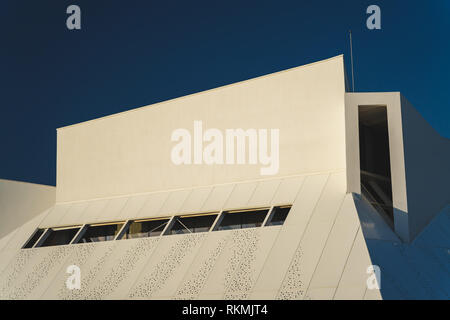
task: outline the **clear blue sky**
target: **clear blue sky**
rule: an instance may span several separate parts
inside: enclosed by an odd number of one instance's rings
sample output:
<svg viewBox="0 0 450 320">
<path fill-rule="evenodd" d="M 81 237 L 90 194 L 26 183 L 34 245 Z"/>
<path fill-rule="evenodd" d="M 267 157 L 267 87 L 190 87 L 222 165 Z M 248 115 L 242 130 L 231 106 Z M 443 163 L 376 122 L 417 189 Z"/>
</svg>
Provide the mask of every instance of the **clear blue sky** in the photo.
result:
<svg viewBox="0 0 450 320">
<path fill-rule="evenodd" d="M 56 128 L 274 72 L 344 53 L 349 66 L 348 30 L 353 29 L 356 91 L 401 91 L 442 136 L 450 137 L 450 103 L 448 98 L 450 86 L 450 0 L 418 1 L 366 1 L 362 0 L 330 1 L 172 1 L 28 0 L 2 0 L 0 14 L 0 86 L 1 90 L 0 137 L 1 141 L 0 178 L 19 180 L 54 185 L 56 178 Z M 82 31 L 70 31 L 65 27 L 66 7 L 71 4 L 80 5 L 82 12 Z M 381 30 L 371 31 L 366 28 L 366 7 L 375 3 L 381 7 Z"/>
</svg>

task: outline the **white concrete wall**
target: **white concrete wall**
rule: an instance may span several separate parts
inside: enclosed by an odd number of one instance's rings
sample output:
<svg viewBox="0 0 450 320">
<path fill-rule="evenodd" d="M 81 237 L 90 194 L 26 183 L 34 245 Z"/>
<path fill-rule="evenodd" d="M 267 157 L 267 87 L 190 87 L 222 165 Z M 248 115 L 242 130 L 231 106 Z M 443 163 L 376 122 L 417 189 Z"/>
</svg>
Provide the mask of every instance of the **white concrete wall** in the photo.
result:
<svg viewBox="0 0 450 320">
<path fill-rule="evenodd" d="M 400 92 L 380 93 L 376 92 L 374 93 L 346 93 L 346 134 L 347 170 L 348 192 L 361 193 L 360 186 L 359 130 L 358 117 L 358 106 L 378 105 L 386 106 L 387 112 L 391 174 L 395 232 L 405 241 L 410 241 L 409 232 L 409 223 L 406 179 L 405 174 L 404 148 L 403 145 L 403 126 L 402 122 Z"/>
<path fill-rule="evenodd" d="M 0 250 L 1 248 L 1 243 L 6 243 L 6 239 L 30 221 L 34 219 L 40 214 L 54 205 L 56 192 L 55 187 L 51 186 L 41 185 L 23 182 L 0 179 Z"/>
<path fill-rule="evenodd" d="M 247 129 L 280 129 L 280 167 L 277 176 L 331 171 L 345 168 L 344 95 L 345 91 L 343 57 L 339 56 L 330 59 L 180 98 L 79 124 L 59 129 L 57 148 L 57 202 L 63 202 L 125 195 L 137 193 L 243 181 L 264 178 L 260 173 L 261 165 L 174 165 L 170 158 L 172 148 L 176 143 L 171 141 L 172 130 L 184 127 L 192 132 L 194 120 L 202 120 L 204 129 L 217 128 L 221 130 L 238 128 Z"/>
</svg>

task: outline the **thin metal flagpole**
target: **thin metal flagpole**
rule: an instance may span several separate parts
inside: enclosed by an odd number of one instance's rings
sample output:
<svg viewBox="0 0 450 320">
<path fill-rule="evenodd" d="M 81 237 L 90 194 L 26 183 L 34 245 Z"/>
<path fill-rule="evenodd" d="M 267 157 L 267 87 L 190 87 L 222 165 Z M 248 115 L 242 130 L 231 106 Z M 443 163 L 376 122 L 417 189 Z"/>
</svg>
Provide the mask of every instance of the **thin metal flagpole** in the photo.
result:
<svg viewBox="0 0 450 320">
<path fill-rule="evenodd" d="M 352 41 L 352 32 L 350 29 L 349 31 L 350 44 L 351 58 L 351 66 L 352 82 L 352 92 L 356 91 L 355 90 L 354 81 L 354 75 L 353 58 Z"/>
</svg>

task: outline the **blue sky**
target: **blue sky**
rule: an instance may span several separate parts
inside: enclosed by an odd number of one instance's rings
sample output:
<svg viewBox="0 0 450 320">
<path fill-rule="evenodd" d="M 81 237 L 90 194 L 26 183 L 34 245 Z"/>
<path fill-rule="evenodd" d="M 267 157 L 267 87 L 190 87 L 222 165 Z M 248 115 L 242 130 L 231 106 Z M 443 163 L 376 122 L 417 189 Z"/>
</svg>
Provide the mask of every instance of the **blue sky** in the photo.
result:
<svg viewBox="0 0 450 320">
<path fill-rule="evenodd" d="M 442 136 L 450 137 L 450 105 L 448 97 L 450 86 L 450 1 L 439 0 L 425 1 L 330 1 L 142 1 L 42 0 L 38 1 L 4 0 L 0 6 L 0 80 L 1 96 L 0 133 L 2 156 L 0 160 L 0 178 L 55 185 L 56 178 L 56 128 L 274 72 L 342 54 L 349 66 L 348 30 L 353 29 L 356 91 L 401 91 Z M 82 30 L 70 32 L 65 26 L 67 6 L 71 4 L 79 4 L 82 14 Z M 381 7 L 381 30 L 367 30 L 365 9 L 373 3 Z"/>
</svg>

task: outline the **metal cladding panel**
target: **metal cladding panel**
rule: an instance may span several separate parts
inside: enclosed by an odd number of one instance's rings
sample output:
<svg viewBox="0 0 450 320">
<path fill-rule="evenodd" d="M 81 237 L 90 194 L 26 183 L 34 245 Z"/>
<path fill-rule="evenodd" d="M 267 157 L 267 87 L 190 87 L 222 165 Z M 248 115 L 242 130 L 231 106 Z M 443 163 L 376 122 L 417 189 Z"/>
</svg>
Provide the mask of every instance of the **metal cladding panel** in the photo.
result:
<svg viewBox="0 0 450 320">
<path fill-rule="evenodd" d="M 5 246 L 4 249 L 18 249 L 23 247 L 26 242 L 31 236 L 37 228 L 37 227 L 45 216 L 48 214 L 49 210 L 47 210 L 33 218 L 20 227 L 18 232 L 14 234 Z"/>
<path fill-rule="evenodd" d="M 106 241 L 104 242 L 69 245 L 71 253 L 52 280 L 51 283 L 41 297 L 43 299 L 80 300 L 89 299 L 92 287 L 96 285 L 99 273 L 110 264 L 115 253 L 115 249 L 118 245 L 118 241 Z M 81 275 L 81 288 L 76 290 L 71 290 L 67 288 L 66 281 L 69 275 L 66 270 L 69 265 L 75 265 L 80 267 Z"/>
<path fill-rule="evenodd" d="M 299 191 L 295 200 L 294 205 L 291 209 L 288 215 L 284 224 L 290 226 L 299 226 L 299 234 L 303 234 L 304 230 L 307 228 L 309 220 L 319 200 L 325 186 L 329 178 L 329 174 L 323 174 L 321 175 L 315 175 L 309 176 L 305 178 L 304 185 Z"/>
<path fill-rule="evenodd" d="M 39 225 L 41 228 L 45 228 L 57 226 L 59 225 L 64 216 L 67 212 L 71 206 L 73 204 L 67 203 L 69 204 L 57 204 L 53 207 L 50 210 L 47 215 Z"/>
<path fill-rule="evenodd" d="M 450 248 L 450 204 L 442 212 L 442 213 L 435 218 L 431 223 L 429 227 L 423 231 L 422 235 L 415 240 L 415 244 L 423 247 L 430 246 L 436 246 L 444 248 Z"/>
<path fill-rule="evenodd" d="M 301 180 L 291 180 L 283 186 L 283 189 L 292 195 L 295 194 L 285 187 L 289 185 L 296 190 L 293 205 L 285 222 L 283 225 L 278 237 L 275 241 L 272 249 L 268 255 L 267 260 L 255 285 L 255 289 L 251 298 L 258 299 L 269 296 L 271 300 L 276 297 L 290 265 L 293 257 L 297 253 L 298 246 L 308 225 L 314 209 L 316 205 L 328 179 L 329 175 L 313 175 Z M 300 181 L 306 185 L 299 192 Z"/>
<path fill-rule="evenodd" d="M 68 246 L 55 246 L 53 247 L 48 247 L 20 250 L 15 258 L 14 258 L 2 274 L 0 282 L 0 298 L 5 299 L 31 299 L 39 297 L 45 289 L 49 282 L 60 267 L 64 262 L 70 250 Z"/>
<path fill-rule="evenodd" d="M 20 227 L 13 230 L 7 234 L 1 237 L 0 240 L 0 253 L 2 252 L 5 247 L 6 247 L 8 243 L 19 231 Z"/>
<path fill-rule="evenodd" d="M 375 240 L 365 239 L 371 255 L 372 264 L 379 266 L 382 271 L 381 276 L 381 287 L 384 293 L 384 299 L 418 299 L 437 299 L 436 290 L 440 286 L 430 286 L 431 283 L 424 278 L 422 272 L 430 272 L 429 264 L 425 262 L 423 263 L 429 267 L 424 270 L 420 270 L 416 264 L 404 254 L 405 246 L 404 244 Z"/>
<path fill-rule="evenodd" d="M 107 265 L 99 271 L 94 285 L 90 289 L 86 298 L 93 299 L 124 299 L 134 283 L 138 278 L 142 271 L 145 267 L 160 242 L 160 237 L 150 237 L 148 238 L 120 240 L 117 245 Z"/>
<path fill-rule="evenodd" d="M 337 288 L 348 257 L 355 239 L 359 226 L 359 221 L 353 199 L 351 194 L 347 194 L 343 204 L 340 210 L 329 235 L 312 279 L 307 290 L 306 295 L 311 297 L 319 295 L 325 299 L 332 299 L 335 291 Z M 331 290 L 322 291 L 318 292 L 317 290 L 322 288 L 328 288 Z"/>
<path fill-rule="evenodd" d="M 83 223 L 94 223 L 97 221 L 97 217 L 100 216 L 110 200 L 108 199 L 101 199 L 99 200 L 89 201 L 89 203 L 87 207 L 82 216 L 82 219 Z"/>
<path fill-rule="evenodd" d="M 210 232 L 204 241 L 195 258 L 192 262 L 178 286 L 173 298 L 178 299 L 197 299 L 200 293 L 204 287 L 211 273 L 214 269 L 218 260 L 222 253 L 230 237 L 230 232 Z"/>
<path fill-rule="evenodd" d="M 114 198 L 110 199 L 103 210 L 99 213 L 95 219 L 96 222 L 113 221 L 119 220 L 121 212 L 129 199 L 129 197 L 121 197 L 117 198 Z"/>
<path fill-rule="evenodd" d="M 73 203 L 67 211 L 66 213 L 60 221 L 61 226 L 62 225 L 80 225 L 84 223 L 83 217 L 85 211 L 88 206 L 89 202 L 85 201 L 83 202 Z M 56 226 L 58 225 L 53 225 Z"/>
<path fill-rule="evenodd" d="M 0 289 L 3 289 L 4 280 L 2 276 L 6 274 L 6 271 L 10 263 L 17 257 L 18 251 L 17 249 L 5 249 L 0 252 L 1 257 L 0 262 Z"/>
<path fill-rule="evenodd" d="M 213 188 L 211 187 L 207 187 L 205 188 L 201 188 L 193 189 L 182 206 L 180 210 L 180 213 L 197 213 L 202 211 L 201 209 L 204 204 L 211 193 L 211 192 Z"/>
<path fill-rule="evenodd" d="M 205 233 L 197 233 L 195 234 L 173 235 L 164 237 L 164 240 L 158 246 L 130 290 L 126 298 L 137 299 L 162 298 L 169 297 L 174 295 L 178 285 L 196 254 L 207 234 Z"/>
<path fill-rule="evenodd" d="M 203 205 L 201 211 L 205 212 L 214 211 L 218 211 L 222 210 L 226 202 L 230 196 L 234 188 L 235 184 L 229 184 L 227 185 L 215 186 Z"/>
<path fill-rule="evenodd" d="M 137 211 L 135 216 L 130 216 L 127 218 L 139 218 L 154 217 L 159 215 L 160 210 L 163 206 L 164 204 L 167 200 L 170 194 L 170 192 L 162 192 L 158 193 L 152 193 L 148 195 L 146 200 L 141 210 Z"/>
<path fill-rule="evenodd" d="M 385 221 L 380 215 L 369 203 L 364 200 L 359 196 L 354 196 L 354 202 L 358 212 L 358 216 L 360 221 L 361 227 L 363 228 L 365 239 L 375 239 L 379 240 L 400 242 L 399 238 L 392 229 Z"/>
<path fill-rule="evenodd" d="M 248 206 L 248 203 L 254 192 L 256 190 L 257 184 L 256 182 L 251 182 L 249 183 L 242 183 L 236 184 L 230 196 L 225 205 L 225 209 L 234 209 Z"/>
<path fill-rule="evenodd" d="M 371 290 L 366 290 L 366 292 L 364 296 L 364 300 L 382 300 L 382 297 L 381 290 L 375 289 Z"/>
<path fill-rule="evenodd" d="M 304 175 L 298 177 L 288 178 L 282 179 L 280 184 L 272 200 L 272 204 L 289 204 L 294 202 L 305 179 Z"/>
<path fill-rule="evenodd" d="M 275 240 L 278 235 L 281 228 L 278 226 L 272 226 L 267 228 L 257 228 L 258 232 L 255 236 L 250 238 L 250 245 L 246 253 L 246 259 L 241 261 L 234 273 L 228 280 L 227 278 L 225 284 L 226 289 L 223 298 L 227 300 L 236 300 L 249 299 L 261 271 Z"/>
<path fill-rule="evenodd" d="M 278 291 L 283 281 L 293 256 L 296 251 L 301 238 L 301 234 L 296 226 L 289 226 L 283 225 L 277 237 L 274 241 L 273 246 L 268 254 L 264 265 L 261 270 L 259 277 L 255 283 L 254 288 L 249 298 L 253 300 L 266 299 L 275 299 Z"/>
<path fill-rule="evenodd" d="M 268 206 L 272 203 L 272 200 L 281 182 L 278 178 L 277 180 L 273 180 L 263 181 L 259 182 L 255 190 L 248 203 L 249 206 L 259 207 Z"/>
<path fill-rule="evenodd" d="M 145 194 L 141 195 L 131 196 L 120 213 L 118 217 L 121 220 L 125 220 L 137 217 L 144 206 L 148 198 L 148 194 Z"/>
<path fill-rule="evenodd" d="M 343 201 L 345 193 L 345 173 L 331 174 L 324 189 L 306 229 L 302 239 L 292 261 L 277 297 L 281 299 L 303 299 L 323 250 L 327 239 Z"/>
<path fill-rule="evenodd" d="M 171 192 L 168 198 L 164 203 L 160 210 L 159 210 L 158 214 L 162 216 L 165 215 L 175 215 L 179 213 L 182 206 L 185 201 L 189 195 L 192 191 L 190 190 L 177 190 L 179 191 L 175 191 Z"/>
<path fill-rule="evenodd" d="M 362 300 L 367 288 L 366 283 L 368 276 L 366 272 L 368 266 L 372 265 L 367 247 L 361 227 L 358 231 L 343 271 L 337 290 L 336 290 L 333 298 L 337 300 Z"/>
<path fill-rule="evenodd" d="M 255 206 L 263 202 L 250 200 L 273 196 L 268 204 L 272 206 L 283 187 L 291 200 L 295 193 L 292 207 L 283 226 L 275 226 L 145 238 L 27 249 L 20 249 L 48 212 L 43 212 L 3 239 L 0 263 L 0 299 L 247 299 L 447 299 L 450 295 L 450 267 L 446 231 L 449 227 L 450 211 L 446 208 L 411 245 L 392 240 L 382 219 L 372 217 L 377 214 L 364 200 L 345 191 L 345 171 L 284 178 L 275 189 L 273 180 L 199 188 L 134 196 L 125 202 L 123 198 L 72 203 L 61 223 L 66 224 L 73 213 L 82 212 L 84 217 L 90 216 L 111 221 L 119 217 L 140 214 L 147 208 L 145 216 L 159 215 L 163 205 L 175 215 L 187 208 L 204 208 L 212 198 L 218 201 L 217 206 L 222 206 L 234 190 L 236 203 Z M 70 275 L 66 272 L 69 265 L 80 266 L 82 285 L 80 290 L 67 290 L 66 281 Z M 367 285 L 368 276 L 367 269 L 372 264 L 381 267 L 381 289 L 368 290 Z M 173 205 L 168 205 L 166 201 L 174 201 Z"/>
<path fill-rule="evenodd" d="M 263 230 L 263 228 L 255 228 L 236 230 L 219 231 L 218 233 L 223 233 L 228 239 L 215 265 L 198 297 L 200 299 L 207 299 L 211 296 L 222 294 L 221 299 L 247 299 L 250 295 L 263 264 L 276 236 L 279 231 L 279 227 L 273 227 Z"/>
</svg>

